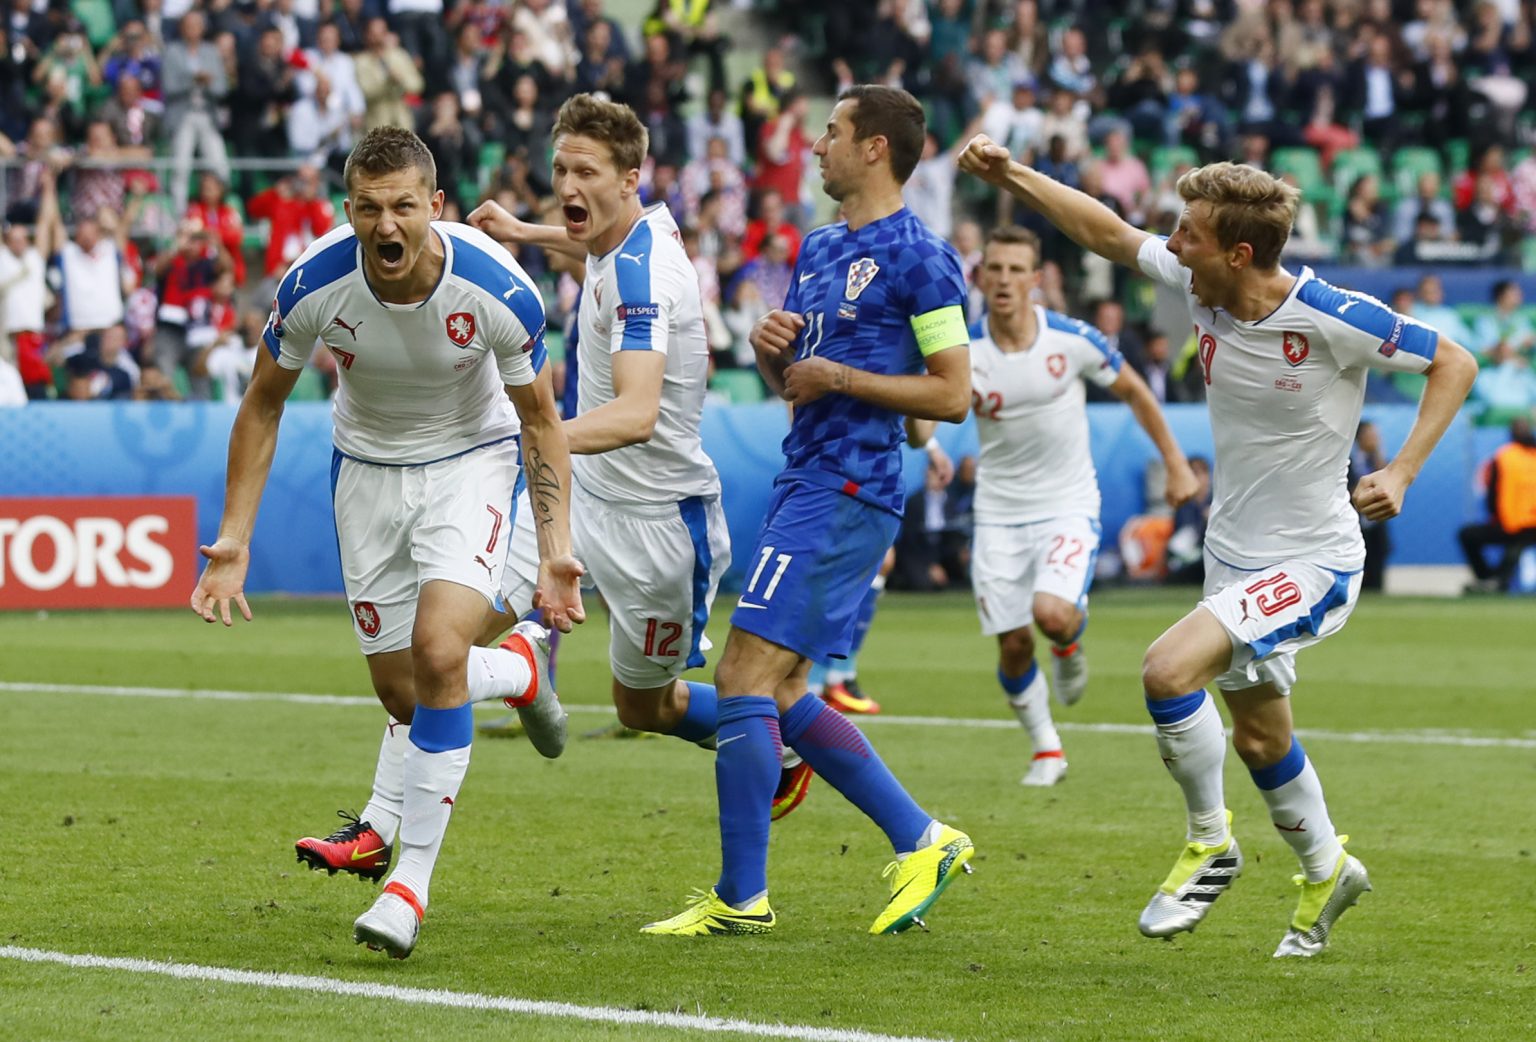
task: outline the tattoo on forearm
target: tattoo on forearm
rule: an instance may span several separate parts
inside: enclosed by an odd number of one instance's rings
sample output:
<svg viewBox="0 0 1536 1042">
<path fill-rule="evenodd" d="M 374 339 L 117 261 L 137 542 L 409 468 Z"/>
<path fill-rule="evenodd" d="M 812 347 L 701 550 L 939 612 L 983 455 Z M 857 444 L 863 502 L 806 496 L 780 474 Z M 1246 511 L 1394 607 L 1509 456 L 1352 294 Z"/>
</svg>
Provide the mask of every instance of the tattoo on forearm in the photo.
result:
<svg viewBox="0 0 1536 1042">
<path fill-rule="evenodd" d="M 852 369 L 847 366 L 839 366 L 834 372 L 832 382 L 832 389 L 837 392 L 846 393 L 851 385 L 852 379 Z"/>
<path fill-rule="evenodd" d="M 555 519 L 555 513 L 561 501 L 562 488 L 559 476 L 554 467 L 544 458 L 543 454 L 536 446 L 528 451 L 525 461 L 525 475 L 537 526 L 551 525 Z"/>
</svg>

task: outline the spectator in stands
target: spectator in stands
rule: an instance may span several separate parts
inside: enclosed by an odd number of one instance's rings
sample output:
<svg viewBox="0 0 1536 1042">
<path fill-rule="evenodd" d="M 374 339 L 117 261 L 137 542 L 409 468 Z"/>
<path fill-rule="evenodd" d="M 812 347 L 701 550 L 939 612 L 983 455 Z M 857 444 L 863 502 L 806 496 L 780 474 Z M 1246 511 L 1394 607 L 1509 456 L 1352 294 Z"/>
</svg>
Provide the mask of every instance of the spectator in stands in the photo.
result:
<svg viewBox="0 0 1536 1042">
<path fill-rule="evenodd" d="M 1337 119 L 1336 94 L 1331 87 L 1325 86 L 1318 90 L 1309 110 L 1311 115 L 1301 134 L 1304 143 L 1318 151 L 1321 164 L 1325 170 L 1331 170 L 1338 152 L 1358 147 L 1361 140 L 1359 135 Z"/>
<path fill-rule="evenodd" d="M 318 6 L 313 0 L 303 0 L 308 13 L 300 10 L 298 0 L 273 0 L 273 6 L 266 16 L 269 24 L 277 27 L 283 40 L 282 51 L 285 58 L 315 47 L 318 24 L 317 18 Z"/>
<path fill-rule="evenodd" d="M 38 54 L 35 42 L 21 29 L 13 28 L 9 20 L 0 20 L 0 140 L 10 141 L 22 138 L 26 132 L 28 124 L 27 92 L 30 88 Z M 21 13 L 23 23 L 30 19 L 30 9 L 28 5 Z M 4 149 L 0 147 L 0 157 L 7 157 Z"/>
<path fill-rule="evenodd" d="M 118 149 L 109 124 L 98 119 L 88 125 L 84 147 L 72 158 L 73 184 L 70 199 L 70 211 L 73 218 L 96 217 L 103 208 L 121 212 L 124 206 L 126 187 L 124 175 L 118 165 L 121 161 L 149 159 L 149 149 Z"/>
<path fill-rule="evenodd" d="M 328 76 L 323 73 L 316 73 L 302 78 L 298 97 L 288 109 L 285 120 L 288 149 L 291 155 L 323 169 L 327 168 L 340 175 L 352 146 L 354 121 L 345 101 L 334 89 Z"/>
<path fill-rule="evenodd" d="M 1018 156 L 1031 156 L 1045 145 L 1043 133 L 1045 115 L 1038 106 L 1035 82 L 1027 78 L 1016 81 L 1008 95 L 996 98 L 980 112 L 980 132 L 1007 146 L 1012 154 Z M 970 127 L 958 134 L 951 148 L 962 148 L 975 131 Z M 945 152 L 947 156 L 953 156 L 953 152 Z"/>
<path fill-rule="evenodd" d="M 0 352 L 0 358 L 14 364 L 18 384 L 27 398 L 44 399 L 52 382 L 52 371 L 44 360 L 46 289 L 45 276 L 46 258 L 32 241 L 30 230 L 24 225 L 12 223 L 5 226 L 3 248 L 0 248 L 0 333 L 5 349 Z"/>
<path fill-rule="evenodd" d="M 134 19 L 122 23 L 120 30 L 106 45 L 100 53 L 103 80 L 107 86 L 115 90 L 124 76 L 132 76 L 138 81 L 145 95 L 155 99 L 160 96 L 162 59 L 141 20 Z"/>
<path fill-rule="evenodd" d="M 1131 223 L 1141 227 L 1145 219 L 1152 186 L 1146 166 L 1141 159 L 1130 152 L 1128 137 L 1123 130 L 1116 129 L 1109 132 L 1104 139 L 1105 157 L 1097 163 L 1103 193 L 1116 200 L 1122 215 Z"/>
<path fill-rule="evenodd" d="M 399 45 L 411 58 L 416 69 L 432 81 L 426 85 L 435 91 L 446 86 L 449 46 L 444 21 L 444 0 L 386 0 L 389 25 L 396 37 Z M 420 89 L 407 93 L 419 93 Z M 394 125 L 411 126 L 407 123 Z"/>
<path fill-rule="evenodd" d="M 261 349 L 265 318 L 258 311 L 248 311 L 241 316 L 234 332 L 220 331 L 205 350 L 199 362 L 210 378 L 219 382 L 221 401 L 233 405 L 239 402 L 252 377 L 257 353 Z"/>
<path fill-rule="evenodd" d="M 761 66 L 753 70 L 741 88 L 740 109 L 745 141 L 755 157 L 763 126 L 778 115 L 783 104 L 796 87 L 795 77 L 785 66 L 785 57 L 781 47 L 774 46 L 765 49 Z"/>
<path fill-rule="evenodd" d="M 1175 88 L 1168 101 L 1163 132 L 1163 143 L 1168 146 L 1185 145 L 1199 149 L 1205 155 L 1219 154 L 1225 150 L 1230 133 L 1230 122 L 1226 109 L 1217 98 L 1202 91 L 1198 72 L 1192 65 L 1185 63 L 1179 66 L 1175 75 Z"/>
<path fill-rule="evenodd" d="M 742 254 L 747 261 L 756 260 L 770 238 L 778 237 L 783 241 L 788 262 L 792 267 L 798 256 L 801 239 L 800 231 L 788 218 L 782 196 L 776 190 L 768 189 L 760 193 L 757 202 L 757 217 L 748 222 L 742 244 Z"/>
<path fill-rule="evenodd" d="M 1003 29 L 995 28 L 987 31 L 982 38 L 978 54 L 969 60 L 966 73 L 972 107 L 984 109 L 993 102 L 1008 97 L 1015 83 L 1033 78 L 1019 55 L 1009 50 L 1007 33 Z"/>
<path fill-rule="evenodd" d="M 1479 371 L 1472 392 L 1472 398 L 1489 410 L 1501 414 L 1516 411 L 1526 411 L 1536 408 L 1536 372 L 1527 359 L 1521 356 L 1510 343 L 1495 344 L 1488 354 L 1490 363 Z"/>
<path fill-rule="evenodd" d="M 1212 502 L 1212 489 L 1209 460 L 1202 456 L 1190 456 L 1188 462 L 1199 484 L 1199 492 L 1174 511 L 1172 529 L 1166 545 L 1167 582 L 1171 584 L 1185 584 L 1200 585 L 1204 580 L 1203 548 Z"/>
<path fill-rule="evenodd" d="M 95 348 L 92 335 L 124 321 L 124 296 L 134 289 L 136 279 L 123 257 L 124 241 L 108 237 L 95 216 L 77 220 L 74 237 L 68 238 L 59 209 L 55 180 L 51 171 L 45 178 L 39 213 L 38 250 L 57 267 L 56 293 L 60 300 L 60 326 L 69 343 L 55 345 L 56 353 L 66 356 L 72 351 Z M 118 222 L 119 233 L 126 237 L 127 222 Z"/>
<path fill-rule="evenodd" d="M 1080 187 L 1081 181 L 1080 170 L 1069 148 L 1067 138 L 1059 134 L 1055 134 L 1049 137 L 1046 155 L 1036 158 L 1034 166 L 1048 177 L 1074 188 Z"/>
<path fill-rule="evenodd" d="M 132 400 L 142 372 L 127 349 L 127 335 L 122 325 L 114 325 L 100 332 L 98 348 L 71 355 L 66 364 L 67 373 L 66 398 L 77 401 Z"/>
<path fill-rule="evenodd" d="M 172 133 L 171 147 L 174 159 L 171 192 L 176 209 L 180 211 L 187 202 L 192 163 L 195 156 L 226 180 L 229 175 L 225 144 L 217 122 L 217 107 L 229 90 L 224 62 L 215 46 L 205 39 L 206 21 L 201 11 L 194 9 L 182 16 L 178 26 L 178 39 L 166 47 L 163 71 L 165 110 L 164 126 Z"/>
<path fill-rule="evenodd" d="M 669 93 L 668 84 L 655 78 L 646 83 L 643 102 L 633 107 L 648 131 L 648 153 L 658 163 L 680 169 L 688 160 L 688 142 L 686 126 Z"/>
<path fill-rule="evenodd" d="M 1520 417 L 1510 423 L 1510 442 L 1497 451 L 1487 465 L 1486 491 L 1489 521 L 1465 526 L 1457 533 L 1462 549 L 1478 583 L 1506 590 L 1510 587 L 1521 554 L 1536 543 L 1536 435 L 1528 418 Z M 1498 546 L 1501 550 L 1499 565 L 1492 567 L 1486 562 L 1485 549 Z"/>
<path fill-rule="evenodd" d="M 574 73 L 574 91 L 585 93 L 604 92 L 614 97 L 623 96 L 627 65 L 625 60 L 614 53 L 612 42 L 613 31 L 608 21 L 599 21 L 588 26 L 582 38 L 582 49 Z"/>
<path fill-rule="evenodd" d="M 1503 148 L 1497 145 L 1490 145 L 1473 159 L 1468 169 L 1459 174 L 1453 184 L 1453 201 L 1458 211 L 1465 211 L 1479 195 L 1479 179 L 1486 179 L 1491 182 L 1495 204 L 1512 215 L 1516 212 L 1513 185 L 1505 168 L 1505 156 Z"/>
<path fill-rule="evenodd" d="M 1365 267 L 1383 267 L 1391 261 L 1396 246 L 1390 235 L 1385 202 L 1381 198 L 1379 178 L 1374 174 L 1364 174 L 1357 178 L 1349 189 L 1343 220 L 1343 238 L 1349 262 Z"/>
<path fill-rule="evenodd" d="M 1418 281 L 1416 297 L 1410 313 L 1413 318 L 1459 344 L 1472 343 L 1472 334 L 1458 313 L 1445 304 L 1443 283 L 1438 275 L 1426 272 Z"/>
<path fill-rule="evenodd" d="M 1477 248 L 1478 260 L 1497 260 L 1507 244 L 1513 244 L 1518 234 L 1511 212 L 1500 201 L 1500 190 L 1495 179 L 1484 173 L 1477 178 L 1473 198 L 1467 207 L 1459 213 L 1457 224 L 1459 241 Z"/>
<path fill-rule="evenodd" d="M 1077 95 L 1066 89 L 1058 88 L 1052 92 L 1040 129 L 1041 139 L 1048 143 L 1055 137 L 1063 138 L 1064 158 L 1073 162 L 1080 161 L 1089 151 L 1089 141 L 1087 115 L 1089 108 L 1086 102 L 1080 104 Z"/>
<path fill-rule="evenodd" d="M 923 489 L 908 498 L 896 544 L 896 565 L 891 577 L 892 588 L 924 591 L 944 590 L 957 585 L 963 587 L 969 583 L 969 546 L 971 538 L 976 466 L 975 456 L 965 456 L 954 464 L 952 473 L 930 465 L 926 471 Z"/>
<path fill-rule="evenodd" d="M 293 175 L 281 178 L 275 185 L 251 198 L 247 203 L 247 216 L 252 220 L 268 222 L 266 250 L 263 269 L 264 281 L 258 290 L 257 299 L 264 301 L 272 299 L 278 279 L 296 257 L 315 239 L 330 229 L 335 219 L 334 205 L 321 193 L 319 173 L 311 166 L 303 166 Z"/>
<path fill-rule="evenodd" d="M 590 28 L 599 24 L 606 26 L 608 43 L 604 57 L 618 59 L 621 64 L 627 64 L 631 57 L 629 42 L 620 23 L 606 14 L 604 8 L 604 0 L 580 0 L 577 4 L 567 4 L 573 39 L 585 39 Z"/>
<path fill-rule="evenodd" d="M 1523 293 L 1520 283 L 1513 279 L 1501 279 L 1492 286 L 1491 296 L 1495 312 L 1479 317 L 1473 329 L 1473 338 L 1466 346 L 1482 354 L 1490 355 L 1497 346 L 1506 345 L 1529 360 L 1536 345 L 1536 329 L 1523 309 Z"/>
<path fill-rule="evenodd" d="M 643 30 L 646 36 L 668 33 L 680 46 L 681 56 L 687 59 L 702 55 L 707 59 L 709 91 L 725 90 L 725 56 L 730 46 L 730 39 L 721 33 L 709 0 L 656 0 L 651 16 L 644 23 Z"/>
<path fill-rule="evenodd" d="M 235 286 L 244 286 L 246 277 L 246 264 L 243 247 L 245 230 L 240 211 L 226 199 L 228 187 L 213 172 L 205 172 L 200 176 L 197 197 L 189 204 L 186 215 L 213 233 L 228 254 L 232 263 L 231 276 Z"/>
<path fill-rule="evenodd" d="M 1168 111 L 1168 97 L 1174 86 L 1174 81 L 1158 43 L 1154 40 L 1142 43 L 1141 52 L 1128 63 L 1122 73 L 1108 88 L 1105 100 L 1108 107 L 1117 110 L 1120 118 L 1136 138 L 1157 141 L 1164 135 Z"/>
<path fill-rule="evenodd" d="M 211 388 L 207 376 L 195 366 L 197 351 L 189 339 L 198 315 L 205 311 L 216 279 L 232 265 L 221 243 L 212 231 L 192 217 L 182 223 L 173 245 L 154 259 L 153 272 L 161 291 L 153 349 L 153 364 L 165 375 L 173 378 L 178 368 L 187 370 L 193 400 L 209 400 Z"/>
<path fill-rule="evenodd" d="M 463 208 L 466 203 L 473 206 L 473 199 L 464 198 L 463 188 L 467 186 L 478 192 L 477 175 L 481 140 L 476 127 L 461 118 L 458 95 L 449 89 L 434 96 L 427 118 L 418 132 L 433 156 L 436 164 L 439 189 Z"/>
<path fill-rule="evenodd" d="M 706 155 L 711 139 L 720 138 L 726 142 L 726 157 L 739 170 L 744 169 L 747 159 L 743 125 L 740 116 L 729 110 L 726 92 L 722 89 L 711 89 L 707 98 L 705 108 L 688 118 L 689 154 L 695 157 Z"/>
<path fill-rule="evenodd" d="M 763 125 L 757 146 L 757 172 L 753 186 L 760 190 L 776 190 L 784 201 L 791 220 L 803 225 L 806 219 L 801 206 L 801 187 L 810 139 L 804 131 L 808 105 L 807 99 L 797 92 L 784 97 L 781 112 Z"/>
<path fill-rule="evenodd" d="M 1441 196 L 1441 180 L 1439 174 L 1433 171 L 1424 171 L 1416 180 L 1416 195 L 1399 200 L 1393 212 L 1393 238 L 1400 243 L 1405 243 L 1416 237 L 1416 226 L 1421 214 L 1429 214 L 1439 227 L 1442 239 L 1449 240 L 1454 236 L 1456 228 L 1456 214 L 1451 202 Z"/>
<path fill-rule="evenodd" d="M 101 107 L 97 117 L 107 122 L 117 145 L 122 148 L 153 150 L 160 137 L 160 114 L 163 109 L 161 105 L 146 98 L 140 81 L 134 73 L 125 72 L 117 79 L 115 93 Z"/>
<path fill-rule="evenodd" d="M 366 104 L 364 127 L 369 130 L 382 126 L 395 126 L 410 129 L 415 125 L 412 112 L 406 100 L 407 96 L 419 95 L 424 88 L 425 82 L 411 55 L 401 44 L 382 17 L 368 20 L 364 40 L 366 49 L 355 57 L 356 78 Z"/>
<path fill-rule="evenodd" d="M 746 196 L 746 179 L 740 168 L 729 157 L 729 143 L 723 138 L 713 138 L 680 171 L 680 187 L 683 199 L 685 225 L 694 223 L 697 219 L 701 201 L 706 193 L 717 192 L 732 208 L 739 207 L 744 215 Z M 798 234 L 795 245 L 798 251 Z"/>
<path fill-rule="evenodd" d="M 328 80 L 331 92 L 341 100 L 343 108 L 350 118 L 353 132 L 360 130 L 366 110 L 366 103 L 358 83 L 354 58 L 342 49 L 342 38 L 337 22 L 328 21 L 317 27 L 315 48 L 304 54 L 304 69 L 299 76 L 298 85 L 301 92 L 313 92 L 313 84 L 305 82 L 323 74 Z"/>
<path fill-rule="evenodd" d="M 239 64 L 237 85 L 232 97 L 233 110 L 237 115 L 232 121 L 230 137 L 238 155 L 279 156 L 289 149 L 289 134 L 285 116 L 289 104 L 297 99 L 298 91 L 295 83 L 296 69 L 285 57 L 283 33 L 275 26 L 270 24 L 259 33 L 254 50 L 244 55 Z"/>
<path fill-rule="evenodd" d="M 332 12 L 328 21 L 336 26 L 340 40 L 340 50 L 354 57 L 366 49 L 367 24 L 375 17 L 383 17 L 379 0 L 340 0 Z"/>
<path fill-rule="evenodd" d="M 502 116 L 501 137 L 506 146 L 507 154 L 520 154 L 528 161 L 534 181 L 548 187 L 551 178 L 549 145 L 553 116 L 544 100 L 540 86 L 533 75 L 525 74 L 518 77 L 513 86 L 511 104 Z"/>
<path fill-rule="evenodd" d="M 1401 111 L 1414 88 L 1412 72 L 1396 68 L 1392 52 L 1392 38 L 1379 32 L 1370 39 L 1366 55 L 1349 70 L 1345 108 L 1360 115 L 1363 138 L 1390 156 L 1395 149 L 1401 126 Z"/>
<path fill-rule="evenodd" d="M 515 28 L 525 33 L 533 53 L 552 78 L 562 81 L 568 79 L 574 67 L 577 57 L 565 3 L 557 3 L 552 0 L 522 0 L 513 8 L 512 23 Z"/>
<path fill-rule="evenodd" d="M 1098 83 L 1087 49 L 1087 39 L 1082 29 L 1072 25 L 1061 36 L 1060 49 L 1051 62 L 1048 73 L 1049 78 L 1054 85 L 1080 95 L 1092 94 Z"/>
<path fill-rule="evenodd" d="M 1384 468 L 1388 461 L 1382 450 L 1379 428 L 1370 421 L 1363 421 L 1359 424 L 1349 459 L 1347 475 L 1347 487 L 1351 495 L 1361 478 Z M 1362 516 L 1360 520 L 1361 533 L 1365 544 L 1365 561 L 1363 569 L 1362 588 L 1367 590 L 1382 591 L 1386 564 L 1391 548 L 1391 543 L 1387 521 L 1371 521 Z"/>
<path fill-rule="evenodd" d="M 1277 124 L 1284 102 L 1286 87 L 1276 63 L 1276 49 L 1273 41 L 1266 32 L 1252 41 L 1246 57 L 1229 65 L 1222 78 L 1222 99 L 1230 111 L 1235 114 L 1239 133 L 1272 135 Z"/>
<path fill-rule="evenodd" d="M 62 85 L 62 94 L 69 111 L 66 125 L 81 129 L 85 121 L 87 100 L 102 84 L 101 72 L 81 24 L 72 19 L 61 34 L 57 35 L 44 52 L 33 74 L 35 82 L 46 84 L 54 92 Z M 65 139 L 72 143 L 79 139 L 71 134 Z"/>
<path fill-rule="evenodd" d="M 19 372 L 9 359 L 0 353 L 0 408 L 10 408 L 26 406 L 30 400 Z"/>
</svg>

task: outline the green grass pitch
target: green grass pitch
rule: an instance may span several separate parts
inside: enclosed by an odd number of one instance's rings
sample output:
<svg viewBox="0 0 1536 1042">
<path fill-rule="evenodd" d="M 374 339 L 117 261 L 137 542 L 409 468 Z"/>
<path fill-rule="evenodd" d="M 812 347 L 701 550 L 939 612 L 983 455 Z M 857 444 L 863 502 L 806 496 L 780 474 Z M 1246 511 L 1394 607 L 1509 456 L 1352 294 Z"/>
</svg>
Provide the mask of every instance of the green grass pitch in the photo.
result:
<svg viewBox="0 0 1536 1042">
<path fill-rule="evenodd" d="M 339 603 L 259 600 L 255 623 L 224 631 L 177 612 L 0 615 L 0 946 L 143 959 L 634 1010 L 676 1011 L 788 1026 L 780 1037 L 815 1037 L 811 1028 L 974 1040 L 1522 1040 L 1536 1038 L 1536 603 L 1502 598 L 1458 602 L 1366 599 L 1341 635 L 1301 655 L 1295 714 L 1329 793 L 1334 819 L 1370 870 L 1376 890 L 1342 920 L 1330 951 L 1309 962 L 1270 959 L 1295 903 L 1294 862 L 1236 757 L 1228 755 L 1228 795 L 1250 866 L 1197 932 L 1168 943 L 1140 938 L 1134 921 L 1182 843 L 1182 806 L 1148 735 L 1083 724 L 1146 725 L 1137 678 L 1142 649 L 1193 602 L 1192 592 L 1103 591 L 1093 601 L 1088 698 L 1060 719 L 1072 772 L 1055 790 L 1022 789 L 1028 742 L 1016 727 L 935 726 L 876 719 L 864 725 L 876 746 L 924 807 L 975 837 L 977 874 L 957 882 L 931 912 L 931 931 L 876 938 L 864 932 L 883 903 L 884 837 L 824 783 L 773 832 L 769 880 L 781 924 L 768 938 L 681 940 L 640 936 L 639 925 L 679 910 L 690 888 L 710 886 L 719 867 L 711 755 L 672 740 L 574 741 L 560 761 L 542 762 L 523 741 L 478 740 L 415 955 L 400 964 L 352 945 L 349 926 L 377 891 L 357 880 L 308 872 L 294 862 L 292 840 L 336 826 L 334 810 L 365 803 L 383 717 L 376 707 L 27 690 L 31 683 L 368 695 L 366 674 Z M 622 1039 L 705 1038 L 703 1032 L 438 1006 L 0 959 L 0 1039 Z M 988 642 L 979 636 L 968 601 L 955 597 L 887 597 L 863 657 L 863 681 L 893 715 L 1008 721 Z M 577 707 L 608 701 L 601 616 L 561 648 L 561 694 Z M 573 733 L 600 727 L 610 716 L 574 711 Z M 1445 741 L 1478 736 L 1519 740 L 1479 746 Z"/>
</svg>

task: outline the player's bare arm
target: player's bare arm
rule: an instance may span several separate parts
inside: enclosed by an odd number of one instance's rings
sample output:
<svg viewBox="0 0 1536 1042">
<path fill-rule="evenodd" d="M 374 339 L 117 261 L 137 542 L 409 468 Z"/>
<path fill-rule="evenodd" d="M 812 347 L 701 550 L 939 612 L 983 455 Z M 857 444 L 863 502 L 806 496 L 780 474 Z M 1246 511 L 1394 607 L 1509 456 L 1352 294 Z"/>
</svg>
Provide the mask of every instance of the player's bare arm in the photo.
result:
<svg viewBox="0 0 1536 1042">
<path fill-rule="evenodd" d="M 1464 403 L 1478 372 L 1477 362 L 1468 351 L 1441 335 L 1432 362 L 1425 372 L 1428 380 L 1422 395 L 1416 420 L 1399 452 L 1385 468 L 1361 478 L 1352 496 L 1353 505 L 1368 520 L 1379 521 L 1399 515 L 1407 488 L 1417 476 L 1427 458 Z"/>
<path fill-rule="evenodd" d="M 215 611 L 225 627 L 233 625 L 229 602 L 233 601 L 246 621 L 253 619 L 242 590 L 249 562 L 249 545 L 257 511 L 271 465 L 284 405 L 302 371 L 283 368 L 264 350 L 258 350 L 252 380 L 244 395 L 231 432 L 227 468 L 225 505 L 216 542 L 198 548 L 208 562 L 190 598 L 191 609 L 209 623 L 215 622 Z"/>
<path fill-rule="evenodd" d="M 1101 203 L 1086 194 L 1062 184 L 1023 164 L 1013 161 L 1007 149 L 983 134 L 973 137 L 959 156 L 958 168 L 1008 192 L 1028 206 L 1082 247 L 1121 265 L 1136 269 L 1138 251 L 1149 234 L 1130 225 Z"/>
<path fill-rule="evenodd" d="M 1126 364 L 1108 390 L 1129 406 L 1137 422 L 1153 441 L 1163 460 L 1166 472 L 1165 499 L 1170 507 L 1177 508 L 1198 495 L 1199 483 L 1182 450 L 1172 435 L 1160 406 L 1143 379 Z"/>
<path fill-rule="evenodd" d="M 466 219 L 466 223 L 482 231 L 500 243 L 535 246 L 577 261 L 584 261 L 587 254 L 586 246 L 572 241 L 562 226 L 537 224 L 520 220 L 494 201 L 486 201 L 471 212 Z"/>
<path fill-rule="evenodd" d="M 547 366 L 530 385 L 506 387 L 519 416 L 525 475 L 540 553 L 539 581 L 535 595 L 535 606 L 544 610 L 548 624 L 565 632 L 585 619 L 578 582 L 585 569 L 573 555 L 569 521 L 570 495 L 572 485 L 569 448 L 553 393 L 549 370 Z"/>
<path fill-rule="evenodd" d="M 923 449 L 928 457 L 928 466 L 938 479 L 941 485 L 947 487 L 953 480 L 955 473 L 954 463 L 945 450 L 936 440 L 935 435 L 938 425 L 936 421 L 914 418 L 909 416 L 904 419 L 907 442 L 910 447 Z"/>
<path fill-rule="evenodd" d="M 582 455 L 598 454 L 630 445 L 646 443 L 652 437 L 659 414 L 667 356 L 660 351 L 630 350 L 618 352 L 611 357 L 614 399 L 564 422 L 570 453 Z"/>
<path fill-rule="evenodd" d="M 806 324 L 802 315 L 780 309 L 769 312 L 756 322 L 749 336 L 749 341 L 755 352 L 759 371 L 772 391 L 781 397 L 785 394 L 785 371 L 793 360 L 794 344 Z"/>
<path fill-rule="evenodd" d="M 962 422 L 970 408 L 971 380 L 968 343 L 935 351 L 926 357 L 927 373 L 912 375 L 877 374 L 815 356 L 794 363 L 785 370 L 783 398 L 795 404 L 806 404 L 831 393 L 844 394 L 899 413 L 920 419 Z"/>
</svg>

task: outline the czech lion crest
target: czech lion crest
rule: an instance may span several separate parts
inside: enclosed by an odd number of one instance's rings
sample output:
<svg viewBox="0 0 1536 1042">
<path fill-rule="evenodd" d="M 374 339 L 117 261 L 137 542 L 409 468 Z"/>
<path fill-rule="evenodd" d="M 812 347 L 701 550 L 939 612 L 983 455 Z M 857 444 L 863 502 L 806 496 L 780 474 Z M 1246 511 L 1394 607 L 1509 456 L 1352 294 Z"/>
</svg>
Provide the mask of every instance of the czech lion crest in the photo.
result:
<svg viewBox="0 0 1536 1042">
<path fill-rule="evenodd" d="M 448 337 L 459 347 L 465 347 L 473 340 L 476 332 L 476 322 L 473 314 L 466 312 L 458 312 L 448 315 L 445 324 Z"/>
</svg>

